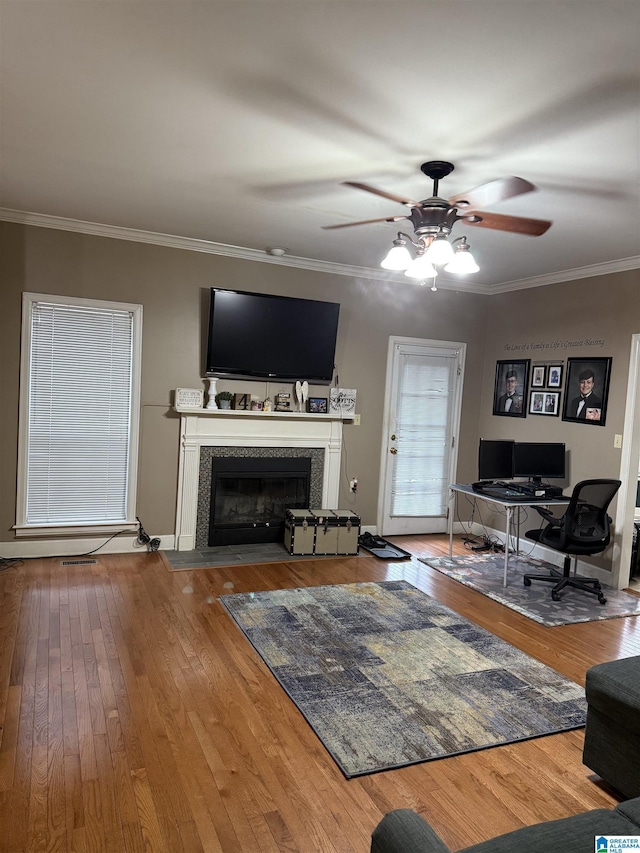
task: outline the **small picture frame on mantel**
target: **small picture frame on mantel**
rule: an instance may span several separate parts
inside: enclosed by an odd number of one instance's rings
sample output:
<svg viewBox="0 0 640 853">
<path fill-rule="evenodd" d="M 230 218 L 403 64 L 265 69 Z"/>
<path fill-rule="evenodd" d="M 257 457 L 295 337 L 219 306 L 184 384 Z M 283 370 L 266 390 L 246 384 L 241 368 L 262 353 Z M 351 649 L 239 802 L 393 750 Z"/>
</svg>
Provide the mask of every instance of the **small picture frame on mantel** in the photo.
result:
<svg viewBox="0 0 640 853">
<path fill-rule="evenodd" d="M 204 405 L 204 391 L 200 389 L 176 388 L 174 403 L 176 409 L 202 409 Z"/>
</svg>

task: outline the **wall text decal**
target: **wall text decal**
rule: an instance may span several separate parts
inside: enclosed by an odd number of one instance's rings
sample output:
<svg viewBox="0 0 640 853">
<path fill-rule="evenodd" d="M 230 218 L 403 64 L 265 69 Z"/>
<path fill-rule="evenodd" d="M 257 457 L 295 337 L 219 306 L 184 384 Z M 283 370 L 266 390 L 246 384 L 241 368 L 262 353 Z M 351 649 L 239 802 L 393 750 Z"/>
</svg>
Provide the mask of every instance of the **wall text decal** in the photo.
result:
<svg viewBox="0 0 640 853">
<path fill-rule="evenodd" d="M 538 342 L 512 343 L 508 343 L 504 345 L 503 349 L 508 352 L 527 352 L 544 351 L 564 349 L 570 349 L 578 347 L 605 347 L 606 339 L 601 339 L 583 338 L 585 339 L 574 340 Z"/>
</svg>

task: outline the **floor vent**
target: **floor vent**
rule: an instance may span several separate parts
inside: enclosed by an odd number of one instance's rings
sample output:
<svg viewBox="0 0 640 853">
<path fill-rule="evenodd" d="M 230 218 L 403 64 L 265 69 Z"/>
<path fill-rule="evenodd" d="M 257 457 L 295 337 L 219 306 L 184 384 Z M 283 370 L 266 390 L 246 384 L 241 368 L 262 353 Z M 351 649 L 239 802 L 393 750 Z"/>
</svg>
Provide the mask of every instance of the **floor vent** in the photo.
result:
<svg viewBox="0 0 640 853">
<path fill-rule="evenodd" d="M 68 560 L 62 560 L 59 565 L 63 566 L 88 565 L 93 565 L 98 564 L 98 559 L 70 559 Z"/>
</svg>

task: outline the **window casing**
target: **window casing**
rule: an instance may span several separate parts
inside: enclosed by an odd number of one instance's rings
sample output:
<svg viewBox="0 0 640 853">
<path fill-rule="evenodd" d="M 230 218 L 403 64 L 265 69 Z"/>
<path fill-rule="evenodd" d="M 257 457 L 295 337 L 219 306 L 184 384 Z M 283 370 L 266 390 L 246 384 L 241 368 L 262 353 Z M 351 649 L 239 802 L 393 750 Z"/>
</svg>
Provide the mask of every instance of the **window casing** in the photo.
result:
<svg viewBox="0 0 640 853">
<path fill-rule="evenodd" d="M 24 536 L 103 532 L 135 526 L 140 392 L 142 306 L 26 292 L 23 296 L 22 349 L 16 533 Z"/>
</svg>

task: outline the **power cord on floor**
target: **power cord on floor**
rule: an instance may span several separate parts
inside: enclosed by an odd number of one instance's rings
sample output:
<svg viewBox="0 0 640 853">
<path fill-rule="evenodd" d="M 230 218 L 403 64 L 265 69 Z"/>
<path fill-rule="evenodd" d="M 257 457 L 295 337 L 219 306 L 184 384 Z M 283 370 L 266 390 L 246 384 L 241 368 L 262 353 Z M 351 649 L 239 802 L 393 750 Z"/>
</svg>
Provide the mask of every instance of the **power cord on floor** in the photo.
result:
<svg viewBox="0 0 640 853">
<path fill-rule="evenodd" d="M 492 552 L 497 553 L 504 552 L 504 544 L 494 536 L 486 534 L 479 540 L 478 536 L 471 539 L 464 539 L 465 547 L 475 552 Z"/>
<path fill-rule="evenodd" d="M 140 519 L 136 516 L 139 526 L 137 541 L 140 545 L 146 545 L 149 552 L 154 552 L 158 550 L 161 543 L 160 538 L 151 538 L 144 529 Z"/>
</svg>

